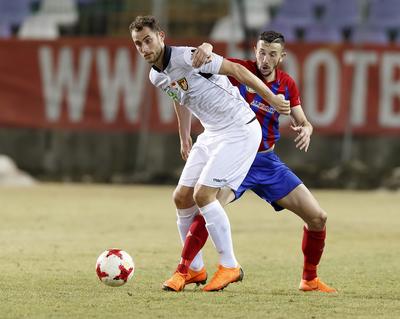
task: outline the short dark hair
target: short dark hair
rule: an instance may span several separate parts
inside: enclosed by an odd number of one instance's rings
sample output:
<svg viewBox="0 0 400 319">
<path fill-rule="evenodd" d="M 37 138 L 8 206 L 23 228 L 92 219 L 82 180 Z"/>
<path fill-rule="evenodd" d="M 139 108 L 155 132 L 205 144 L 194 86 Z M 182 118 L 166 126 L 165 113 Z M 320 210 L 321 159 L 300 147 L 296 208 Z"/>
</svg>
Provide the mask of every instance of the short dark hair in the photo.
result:
<svg viewBox="0 0 400 319">
<path fill-rule="evenodd" d="M 265 31 L 260 34 L 258 40 L 261 40 L 270 43 L 280 43 L 283 47 L 285 43 L 285 39 L 283 35 L 283 34 L 280 33 L 275 31 L 269 30 L 271 31 Z"/>
<path fill-rule="evenodd" d="M 154 16 L 147 15 L 149 16 L 137 16 L 134 21 L 130 24 L 129 29 L 130 32 L 135 31 L 139 31 L 143 30 L 144 26 L 149 28 L 153 31 L 162 31 L 162 30 L 158 22 Z"/>
</svg>

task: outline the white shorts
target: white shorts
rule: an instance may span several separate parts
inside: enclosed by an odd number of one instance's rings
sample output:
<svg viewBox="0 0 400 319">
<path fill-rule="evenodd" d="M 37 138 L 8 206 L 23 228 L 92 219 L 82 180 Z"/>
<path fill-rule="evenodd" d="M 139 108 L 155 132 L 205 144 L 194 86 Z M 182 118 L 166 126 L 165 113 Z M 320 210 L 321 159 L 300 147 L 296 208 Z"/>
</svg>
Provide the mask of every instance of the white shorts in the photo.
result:
<svg viewBox="0 0 400 319">
<path fill-rule="evenodd" d="M 238 188 L 244 179 L 254 160 L 261 140 L 261 129 L 257 119 L 248 124 L 223 130 L 216 132 L 205 131 L 199 135 L 191 150 L 188 158 L 180 177 L 179 184 L 188 187 L 194 187 L 197 183 L 203 185 L 211 187 L 220 188 L 226 186 L 234 190 Z"/>
</svg>

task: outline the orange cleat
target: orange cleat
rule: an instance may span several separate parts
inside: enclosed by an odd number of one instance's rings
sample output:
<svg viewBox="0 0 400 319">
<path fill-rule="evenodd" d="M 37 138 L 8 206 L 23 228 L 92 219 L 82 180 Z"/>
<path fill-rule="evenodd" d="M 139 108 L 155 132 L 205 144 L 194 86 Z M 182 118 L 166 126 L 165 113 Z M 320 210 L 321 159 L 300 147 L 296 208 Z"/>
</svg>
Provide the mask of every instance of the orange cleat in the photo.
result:
<svg viewBox="0 0 400 319">
<path fill-rule="evenodd" d="M 173 291 L 178 292 L 183 290 L 185 286 L 185 283 L 186 275 L 178 272 L 175 272 L 172 277 L 163 283 L 162 288 L 163 290 L 168 291 Z"/>
<path fill-rule="evenodd" d="M 163 283 L 162 289 L 168 291 L 173 291 L 178 292 L 184 290 L 185 285 L 194 283 L 198 286 L 201 284 L 205 284 L 207 279 L 207 274 L 204 267 L 199 271 L 195 271 L 189 268 L 188 274 L 184 274 L 177 271 L 174 273 L 172 277 Z"/>
<path fill-rule="evenodd" d="M 244 276 L 244 273 L 241 267 L 239 266 L 236 268 L 228 268 L 224 267 L 220 264 L 217 271 L 214 275 L 210 282 L 203 288 L 203 291 L 217 291 L 222 290 L 231 283 L 237 282 L 242 280 Z"/>
<path fill-rule="evenodd" d="M 193 270 L 189 268 L 188 273 L 186 276 L 186 278 L 185 285 L 194 283 L 198 286 L 201 284 L 205 284 L 207 280 L 207 273 L 204 267 L 201 270 L 197 271 Z"/>
<path fill-rule="evenodd" d="M 317 277 L 312 280 L 309 281 L 302 279 L 300 283 L 299 290 L 306 292 L 309 291 L 318 291 L 328 293 L 337 293 L 337 290 L 329 286 L 323 282 Z"/>
</svg>

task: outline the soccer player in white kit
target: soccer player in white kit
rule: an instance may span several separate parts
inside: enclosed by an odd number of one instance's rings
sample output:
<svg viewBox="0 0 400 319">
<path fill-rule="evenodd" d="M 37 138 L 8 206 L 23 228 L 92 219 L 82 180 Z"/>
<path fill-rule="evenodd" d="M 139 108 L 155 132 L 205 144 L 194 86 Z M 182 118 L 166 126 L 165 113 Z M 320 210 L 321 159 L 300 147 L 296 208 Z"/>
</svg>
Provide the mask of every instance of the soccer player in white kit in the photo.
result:
<svg viewBox="0 0 400 319">
<path fill-rule="evenodd" d="M 154 85 L 167 93 L 173 100 L 179 121 L 180 129 L 186 136 L 190 135 L 190 121 L 192 113 L 199 119 L 205 130 L 197 139 L 191 150 L 174 193 L 174 200 L 177 210 L 177 224 L 182 243 L 184 242 L 193 219 L 200 212 L 206 221 L 206 228 L 219 255 L 219 266 L 211 281 L 202 289 L 206 291 L 214 291 L 223 289 L 230 283 L 241 281 L 243 277 L 243 272 L 234 254 L 229 219 L 216 197 L 220 188 L 226 186 L 234 190 L 238 188 L 245 177 L 255 157 L 261 138 L 260 126 L 249 106 L 225 75 L 233 76 L 240 82 L 252 88 L 284 114 L 290 113 L 289 102 L 274 95 L 263 82 L 241 65 L 229 61 L 215 54 L 208 58 L 207 63 L 197 69 L 192 66 L 194 56 L 199 59 L 196 49 L 189 47 L 171 47 L 164 44 L 165 35 L 155 18 L 150 16 L 138 16 L 130 26 L 131 37 L 138 51 L 152 66 L 149 77 Z"/>
</svg>

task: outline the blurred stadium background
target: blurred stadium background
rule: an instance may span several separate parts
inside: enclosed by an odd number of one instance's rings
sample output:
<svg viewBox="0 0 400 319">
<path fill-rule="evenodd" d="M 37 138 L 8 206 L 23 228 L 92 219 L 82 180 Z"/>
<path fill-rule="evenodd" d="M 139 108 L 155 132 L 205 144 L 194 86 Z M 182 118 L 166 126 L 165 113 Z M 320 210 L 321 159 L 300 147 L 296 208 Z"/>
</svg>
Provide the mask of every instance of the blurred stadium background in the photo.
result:
<svg viewBox="0 0 400 319">
<path fill-rule="evenodd" d="M 220 318 L 400 318 L 400 258 L 398 252 L 400 221 L 398 192 L 400 181 L 400 0 L 47 0 L 0 0 L 0 185 L 31 185 L 40 180 L 40 188 L 4 187 L 0 189 L 1 221 L 0 318 L 169 318 L 173 317 Z M 288 119 L 282 116 L 283 137 L 275 149 L 284 161 L 315 191 L 315 195 L 329 215 L 329 235 L 320 270 L 320 276 L 339 291 L 338 296 L 300 294 L 297 290 L 302 261 L 301 242 L 302 222 L 293 214 L 273 214 L 270 207 L 250 193 L 238 202 L 228 206 L 236 252 L 246 272 L 245 282 L 228 287 L 223 293 L 205 294 L 190 286 L 181 294 L 167 294 L 159 288 L 176 266 L 181 248 L 176 228 L 171 193 L 182 168 L 174 110 L 168 97 L 153 88 L 148 79 L 149 65 L 135 52 L 127 27 L 136 15 L 157 15 L 167 32 L 167 44 L 198 46 L 204 41 L 212 42 L 216 52 L 228 57 L 253 58 L 253 46 L 260 31 L 272 28 L 286 35 L 288 56 L 283 66 L 299 84 L 303 108 L 315 128 L 308 154 L 295 149 L 293 133 L 287 128 Z M 109 247 L 121 247 L 131 254 L 136 264 L 134 280 L 121 288 L 111 289 L 97 282 L 94 267 L 97 256 Z M 205 246 L 205 261 L 210 275 L 217 261 L 215 250 L 210 242 Z M 194 122 L 194 136 L 202 130 L 199 124 Z M 172 185 L 138 185 L 139 183 Z"/>
<path fill-rule="evenodd" d="M 381 188 L 398 189 L 400 185 L 400 5 L 398 0 L 156 0 L 149 1 L 121 0 L 0 0 L 0 155 L 0 183 L 32 183 L 27 174 L 22 177 L 19 169 L 42 181 L 112 182 L 121 183 L 175 183 L 183 164 L 180 158 L 175 116 L 169 100 L 153 88 L 148 80 L 148 65 L 136 54 L 127 28 L 136 15 L 153 14 L 159 18 L 167 32 L 167 43 L 183 45 L 198 45 L 205 41 L 211 42 L 217 52 L 225 56 L 253 58 L 252 47 L 260 30 L 274 29 L 283 33 L 287 39 L 288 58 L 283 66 L 300 85 L 303 108 L 315 128 L 309 153 L 303 154 L 296 150 L 291 132 L 287 129 L 277 148 L 277 153 L 310 187 L 368 189 Z M 194 135 L 200 131 L 199 125 L 195 123 Z M 288 120 L 282 117 L 282 126 L 288 125 Z M 15 160 L 18 170 L 9 159 Z"/>
</svg>

